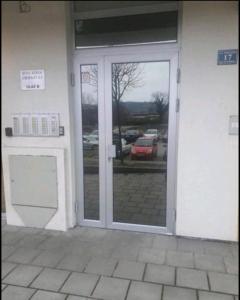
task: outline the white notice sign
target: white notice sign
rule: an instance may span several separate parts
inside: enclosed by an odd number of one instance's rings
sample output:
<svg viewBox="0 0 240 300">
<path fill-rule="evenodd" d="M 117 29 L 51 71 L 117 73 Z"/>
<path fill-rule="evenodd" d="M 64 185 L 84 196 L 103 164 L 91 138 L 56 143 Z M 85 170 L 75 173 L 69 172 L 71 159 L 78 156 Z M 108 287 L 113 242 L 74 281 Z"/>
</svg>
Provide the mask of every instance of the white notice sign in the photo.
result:
<svg viewBox="0 0 240 300">
<path fill-rule="evenodd" d="M 21 88 L 23 90 L 41 90 L 45 89 L 45 79 L 44 70 L 22 70 L 21 72 L 20 70 Z"/>
</svg>

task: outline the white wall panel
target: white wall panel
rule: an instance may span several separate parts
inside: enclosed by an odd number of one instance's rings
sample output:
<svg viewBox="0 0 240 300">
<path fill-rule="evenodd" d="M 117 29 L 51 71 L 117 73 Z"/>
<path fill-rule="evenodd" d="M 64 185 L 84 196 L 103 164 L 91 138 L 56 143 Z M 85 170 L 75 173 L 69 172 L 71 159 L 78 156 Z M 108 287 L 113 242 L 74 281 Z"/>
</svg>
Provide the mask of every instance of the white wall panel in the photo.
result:
<svg viewBox="0 0 240 300">
<path fill-rule="evenodd" d="M 222 49 L 238 49 L 238 1 L 184 1 L 183 6 L 182 26 L 181 73 L 180 98 L 181 102 L 179 124 L 177 199 L 177 226 L 176 231 L 179 235 L 237 241 L 238 237 L 238 136 L 229 135 L 229 116 L 238 114 L 238 65 L 231 65 L 221 66 L 217 65 L 217 50 Z"/>
</svg>

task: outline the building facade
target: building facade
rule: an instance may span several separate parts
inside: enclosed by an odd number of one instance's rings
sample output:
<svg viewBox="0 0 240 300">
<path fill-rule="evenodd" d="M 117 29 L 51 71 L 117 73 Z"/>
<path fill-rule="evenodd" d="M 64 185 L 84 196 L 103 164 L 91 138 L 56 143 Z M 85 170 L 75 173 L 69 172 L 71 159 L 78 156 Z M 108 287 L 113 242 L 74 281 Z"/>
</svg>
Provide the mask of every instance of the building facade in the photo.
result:
<svg viewBox="0 0 240 300">
<path fill-rule="evenodd" d="M 66 230 L 77 225 L 170 234 L 193 237 L 234 241 L 238 241 L 238 1 L 74 1 L 2 1 L 2 157 L 7 223 L 14 225 L 60 230 Z"/>
</svg>

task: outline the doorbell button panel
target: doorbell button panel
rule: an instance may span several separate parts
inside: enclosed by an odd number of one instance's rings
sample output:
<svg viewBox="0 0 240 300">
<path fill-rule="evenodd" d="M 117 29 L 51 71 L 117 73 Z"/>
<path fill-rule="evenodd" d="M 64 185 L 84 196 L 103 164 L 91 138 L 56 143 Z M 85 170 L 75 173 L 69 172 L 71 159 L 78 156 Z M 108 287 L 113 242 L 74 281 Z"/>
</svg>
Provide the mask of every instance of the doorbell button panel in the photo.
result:
<svg viewBox="0 0 240 300">
<path fill-rule="evenodd" d="M 60 135 L 59 122 L 59 114 L 55 113 L 33 113 L 35 114 L 27 113 L 22 114 L 18 113 L 20 114 L 13 114 L 12 118 L 13 126 L 13 136 L 46 137 L 56 137 L 62 135 L 61 133 Z"/>
</svg>

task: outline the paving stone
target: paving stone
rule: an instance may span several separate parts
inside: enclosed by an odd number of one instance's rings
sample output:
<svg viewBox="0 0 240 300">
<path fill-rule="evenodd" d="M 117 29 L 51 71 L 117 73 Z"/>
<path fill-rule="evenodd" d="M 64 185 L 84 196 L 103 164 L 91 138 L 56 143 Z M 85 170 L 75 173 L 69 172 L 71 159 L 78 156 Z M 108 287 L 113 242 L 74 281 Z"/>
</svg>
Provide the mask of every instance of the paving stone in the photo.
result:
<svg viewBox="0 0 240 300">
<path fill-rule="evenodd" d="M 41 253 L 41 250 L 37 249 L 23 248 L 18 248 L 12 255 L 7 258 L 7 262 L 8 261 L 25 264 L 30 263 L 35 257 Z"/>
<path fill-rule="evenodd" d="M 64 254 L 63 252 L 55 251 L 42 250 L 42 253 L 35 258 L 32 262 L 33 265 L 36 265 L 48 267 L 55 267 L 60 261 L 63 258 Z"/>
<path fill-rule="evenodd" d="M 225 272 L 224 262 L 223 261 L 223 257 L 221 256 L 213 255 L 209 255 L 195 254 L 195 265 L 197 269 L 199 269 L 213 271 Z"/>
<path fill-rule="evenodd" d="M 5 224 L 3 229 L 5 233 L 6 232 L 19 232 L 22 227 L 20 226 L 11 225 Z"/>
<path fill-rule="evenodd" d="M 174 285 L 175 279 L 175 268 L 170 266 L 161 265 L 147 264 L 146 273 L 145 271 L 144 281 L 147 281 L 152 282 L 165 284 Z"/>
<path fill-rule="evenodd" d="M 42 273 L 35 279 L 31 285 L 31 287 L 39 289 L 41 289 L 53 291 L 58 291 L 64 282 L 67 278 L 71 272 L 60 270 L 51 269 L 45 268 Z"/>
<path fill-rule="evenodd" d="M 183 252 L 192 252 L 196 253 L 203 254 L 204 252 L 203 242 L 201 240 L 193 239 L 182 238 L 178 238 L 178 243 L 177 250 Z"/>
<path fill-rule="evenodd" d="M 44 241 L 47 237 L 43 235 L 37 234 L 29 234 L 24 237 L 24 238 L 19 241 L 17 245 L 18 247 L 33 248 L 37 247 L 38 245 Z"/>
<path fill-rule="evenodd" d="M 88 247 L 87 252 L 88 255 L 92 257 L 107 258 L 111 257 L 112 254 L 114 250 L 114 246 L 112 245 L 100 242 L 96 243 L 93 243 L 95 244 L 90 246 L 92 247 Z"/>
<path fill-rule="evenodd" d="M 56 268 L 61 269 L 69 270 L 71 271 L 82 272 L 86 266 L 89 260 L 89 256 L 79 255 L 67 255 L 63 257 L 63 258 L 58 264 Z"/>
<path fill-rule="evenodd" d="M 237 242 L 238 243 L 233 243 L 231 247 L 232 253 L 234 257 L 239 257 L 239 243 Z"/>
<path fill-rule="evenodd" d="M 61 290 L 61 292 L 78 295 L 83 296 L 90 296 L 96 284 L 99 277 L 99 276 L 93 274 L 77 273 L 72 273 L 65 283 Z"/>
<path fill-rule="evenodd" d="M 238 288 L 239 290 L 238 281 L 238 276 L 230 274 L 219 273 L 213 272 L 209 272 L 210 287 L 212 291 L 222 292 L 223 293 L 227 293 L 231 294 L 238 295 Z"/>
<path fill-rule="evenodd" d="M 163 286 L 149 283 L 139 282 L 132 282 L 128 293 L 127 300 L 157 300 L 161 299 L 162 287 Z"/>
<path fill-rule="evenodd" d="M 14 269 L 17 265 L 12 263 L 7 262 L 3 262 L 2 265 L 1 274 L 1 278 L 3 279 L 9 272 L 10 274 L 10 271 Z"/>
<path fill-rule="evenodd" d="M 5 283 L 14 285 L 27 286 L 32 282 L 37 275 L 41 272 L 42 268 L 33 266 L 25 265 L 19 265 L 9 274 L 8 275 L 3 281 Z"/>
<path fill-rule="evenodd" d="M 98 298 L 106 300 L 124 300 L 126 295 L 129 284 L 129 280 L 113 278 L 105 277 L 101 277 L 94 291 L 92 296 L 96 298 Z"/>
<path fill-rule="evenodd" d="M 20 232 L 24 233 L 25 234 L 29 234 L 32 235 L 30 234 L 39 235 L 45 230 L 41 228 L 23 227 L 20 227 Z"/>
<path fill-rule="evenodd" d="M 139 235 L 139 239 L 141 240 L 139 240 L 141 248 L 142 247 L 152 247 L 153 243 L 154 236 L 151 234 L 143 233 L 145 234 L 139 233 L 138 233 Z"/>
<path fill-rule="evenodd" d="M 90 298 L 81 297 L 79 296 L 75 296 L 69 295 L 67 299 L 65 300 L 90 300 Z M 93 299 L 92 297 L 91 299 Z"/>
<path fill-rule="evenodd" d="M 224 260 L 227 271 L 229 273 L 237 275 L 239 274 L 239 261 L 238 257 L 224 257 Z"/>
<path fill-rule="evenodd" d="M 31 296 L 32 296 L 35 291 L 34 289 L 27 288 L 23 287 L 11 286 L 9 285 L 3 290 L 2 295 L 2 300 L 29 300 Z"/>
<path fill-rule="evenodd" d="M 45 250 L 54 250 L 61 249 L 63 252 L 65 248 L 68 247 L 69 243 L 71 242 L 71 238 L 70 237 L 62 236 L 63 235 L 47 237 L 47 240 L 46 238 L 43 234 L 42 236 L 44 239 L 45 237 L 45 241 L 40 244 L 39 248 Z"/>
<path fill-rule="evenodd" d="M 154 248 L 170 250 L 176 250 L 177 248 L 177 238 L 172 236 L 158 235 L 154 238 L 153 242 L 153 246 Z"/>
<path fill-rule="evenodd" d="M 216 242 L 208 241 L 204 243 L 204 247 L 206 255 L 207 254 L 215 255 L 226 256 L 231 256 L 232 258 L 232 248 L 230 244 L 228 243 Z"/>
<path fill-rule="evenodd" d="M 175 287 L 168 286 L 164 286 L 163 295 L 163 299 L 161 300 L 197 300 L 197 294 L 195 290 L 188 289 Z"/>
<path fill-rule="evenodd" d="M 2 244 L 5 245 L 12 246 L 17 244 L 24 236 L 24 234 L 19 232 L 4 232 L 4 235 L 2 237 Z"/>
<path fill-rule="evenodd" d="M 235 300 L 239 300 L 239 297 L 237 296 L 235 296 Z"/>
<path fill-rule="evenodd" d="M 234 300 L 233 296 L 229 295 L 222 294 L 216 293 L 207 292 L 203 291 L 199 291 L 199 300 Z"/>
<path fill-rule="evenodd" d="M 16 249 L 14 246 L 8 246 L 2 245 L 1 252 L 1 259 L 4 260 L 12 254 L 14 254 L 12 253 L 17 250 Z"/>
<path fill-rule="evenodd" d="M 164 264 L 165 260 L 165 256 L 166 256 L 165 250 L 161 250 L 154 248 L 140 248 L 138 259 L 138 260 L 142 262 L 160 264 Z"/>
<path fill-rule="evenodd" d="M 80 255 L 86 257 L 91 258 L 91 256 L 89 252 L 89 250 L 92 246 L 93 244 L 88 242 L 80 241 L 76 239 L 69 243 L 68 247 L 65 248 L 65 252 L 70 255 Z"/>
<path fill-rule="evenodd" d="M 193 256 L 193 254 L 192 253 L 182 252 L 172 251 L 168 251 L 167 254 L 167 264 L 169 265 L 181 267 L 190 267 L 190 268 L 194 267 Z"/>
<path fill-rule="evenodd" d="M 112 258 L 128 260 L 132 260 L 136 261 L 138 256 L 139 251 L 139 247 L 138 246 L 132 247 L 131 245 L 129 246 L 120 246 L 115 249 L 112 254 Z"/>
<path fill-rule="evenodd" d="M 44 230 L 41 230 L 40 234 L 43 235 L 45 235 L 49 237 L 54 236 L 62 236 L 64 233 L 62 231 L 54 230 L 46 229 L 42 229 Z"/>
<path fill-rule="evenodd" d="M 145 266 L 145 264 L 144 263 L 128 261 L 119 261 L 119 262 L 115 271 L 114 272 L 113 276 L 116 277 L 124 278 L 126 279 L 141 280 L 142 278 Z"/>
<path fill-rule="evenodd" d="M 1 284 L 1 291 L 3 291 L 7 285 L 5 284 Z"/>
<path fill-rule="evenodd" d="M 193 288 L 207 290 L 209 289 L 208 285 L 207 276 L 206 272 L 193 269 L 190 269 L 180 268 L 178 269 L 177 270 L 177 276 L 176 285 L 179 286 Z"/>
<path fill-rule="evenodd" d="M 111 276 L 117 263 L 117 260 L 113 259 L 96 258 L 92 258 L 87 265 L 85 269 L 86 274 L 87 273 L 90 273 L 102 275 Z"/>
<path fill-rule="evenodd" d="M 31 299 L 32 300 L 65 300 L 67 296 L 67 295 L 62 294 L 53 292 L 43 291 L 40 290 L 36 292 Z"/>
<path fill-rule="evenodd" d="M 102 240 L 105 236 L 107 232 L 107 230 L 106 229 L 92 228 L 82 228 L 82 230 L 80 231 L 78 236 L 80 240 L 87 241 L 91 241 Z"/>
</svg>

